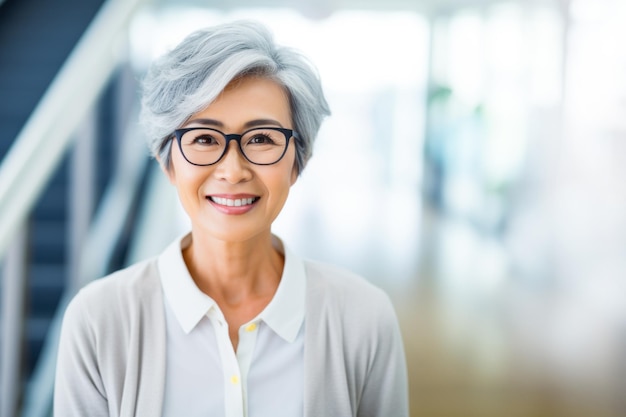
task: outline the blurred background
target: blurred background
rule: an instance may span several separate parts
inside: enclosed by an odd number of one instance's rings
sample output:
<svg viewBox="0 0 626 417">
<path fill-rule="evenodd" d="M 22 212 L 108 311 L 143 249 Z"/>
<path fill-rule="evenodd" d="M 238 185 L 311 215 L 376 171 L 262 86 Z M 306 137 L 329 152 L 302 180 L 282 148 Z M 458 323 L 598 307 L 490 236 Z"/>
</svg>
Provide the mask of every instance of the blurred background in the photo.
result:
<svg viewBox="0 0 626 417">
<path fill-rule="evenodd" d="M 173 190 L 148 155 L 137 122 L 139 81 L 150 61 L 173 46 L 194 29 L 240 18 L 253 18 L 270 26 L 278 42 L 302 50 L 318 68 L 332 111 L 317 139 L 314 157 L 294 187 L 274 230 L 299 254 L 348 267 L 385 290 L 394 302 L 402 328 L 409 370 L 412 417 L 622 417 L 626 415 L 626 146 L 626 5 L 623 0 L 230 0 L 65 0 L 52 3 L 39 0 L 0 0 L 0 261 L 0 417 L 50 415 L 59 321 L 69 298 L 86 282 L 156 253 L 188 227 Z"/>
</svg>

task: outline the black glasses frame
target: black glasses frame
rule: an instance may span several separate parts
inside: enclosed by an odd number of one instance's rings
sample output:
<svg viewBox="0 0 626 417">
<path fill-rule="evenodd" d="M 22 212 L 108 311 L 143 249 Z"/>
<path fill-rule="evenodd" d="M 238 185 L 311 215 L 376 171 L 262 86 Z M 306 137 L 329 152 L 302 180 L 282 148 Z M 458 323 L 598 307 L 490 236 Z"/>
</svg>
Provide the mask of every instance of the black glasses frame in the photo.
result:
<svg viewBox="0 0 626 417">
<path fill-rule="evenodd" d="M 178 143 L 179 149 L 187 162 L 196 166 L 210 166 L 218 163 L 224 156 L 228 152 L 230 141 L 235 141 L 237 144 L 241 155 L 249 162 L 255 165 L 261 165 L 263 166 L 276 164 L 283 158 L 286 153 L 291 138 L 297 139 L 298 135 L 294 130 L 290 129 L 275 127 L 265 127 L 261 126 L 247 130 L 241 134 L 226 134 L 214 128 L 202 127 L 195 127 L 176 129 L 174 133 Z M 278 159 L 271 163 L 257 163 L 250 160 L 243 150 L 241 143 L 241 140 L 248 132 L 259 129 L 270 130 L 281 132 L 286 137 L 286 143 L 282 153 Z M 215 162 L 207 164 L 198 164 L 191 161 L 186 156 L 182 146 L 182 136 L 186 133 L 195 130 L 210 130 L 220 134 L 224 137 L 226 141 L 223 153 L 220 156 Z"/>
</svg>

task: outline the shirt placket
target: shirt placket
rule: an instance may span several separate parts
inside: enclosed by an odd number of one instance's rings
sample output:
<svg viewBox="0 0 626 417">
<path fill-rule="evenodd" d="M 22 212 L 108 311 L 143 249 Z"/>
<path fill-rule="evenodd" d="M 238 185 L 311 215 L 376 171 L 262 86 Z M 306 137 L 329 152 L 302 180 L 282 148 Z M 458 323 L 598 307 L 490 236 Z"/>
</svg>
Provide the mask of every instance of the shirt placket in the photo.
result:
<svg viewBox="0 0 626 417">
<path fill-rule="evenodd" d="M 237 351 L 237 359 L 241 375 L 245 415 L 248 415 L 247 405 L 248 391 L 248 376 L 251 364 L 257 337 L 259 325 L 257 321 L 252 321 L 241 326 L 239 330 L 239 341 Z"/>
<path fill-rule="evenodd" d="M 234 351 L 229 335 L 229 330 L 227 322 L 218 307 L 214 306 L 207 314 L 213 325 L 223 368 L 223 378 L 225 398 L 225 417 L 243 417 L 247 415 L 246 387 L 247 377 L 251 362 L 258 329 L 258 322 L 252 321 L 242 326 L 239 330 L 239 339 L 237 352 Z"/>
</svg>

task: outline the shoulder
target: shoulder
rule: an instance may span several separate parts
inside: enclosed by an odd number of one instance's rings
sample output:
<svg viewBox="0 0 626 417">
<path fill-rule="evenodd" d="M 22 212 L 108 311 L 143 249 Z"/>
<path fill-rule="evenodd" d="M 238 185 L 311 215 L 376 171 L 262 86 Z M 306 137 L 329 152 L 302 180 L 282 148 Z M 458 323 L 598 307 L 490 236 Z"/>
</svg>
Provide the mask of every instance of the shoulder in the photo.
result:
<svg viewBox="0 0 626 417">
<path fill-rule="evenodd" d="M 109 407 L 116 412 L 122 407 L 128 393 L 138 386 L 139 379 L 158 383 L 161 371 L 159 367 L 143 366 L 144 362 L 150 364 L 161 363 L 164 356 L 165 336 L 162 299 L 158 269 L 154 259 L 138 263 L 88 284 L 73 297 L 65 310 L 58 347 L 55 398 L 55 408 L 66 411 L 70 406 L 78 410 L 71 415 L 94 415 L 87 411 L 99 407 L 106 411 Z M 131 389 L 126 390 L 128 382 Z"/>
<path fill-rule="evenodd" d="M 106 304 L 117 301 L 121 297 L 125 298 L 128 297 L 140 296 L 147 290 L 152 289 L 156 286 L 160 285 L 158 270 L 156 259 L 149 259 L 135 264 L 92 282 L 81 289 L 75 298 L 82 299 L 96 305 L 102 304 Z"/>
<path fill-rule="evenodd" d="M 83 287 L 71 300 L 65 312 L 65 321 L 78 321 L 88 324 L 104 324 L 108 322 L 112 324 L 125 320 L 132 316 L 134 311 L 140 309 L 147 303 L 151 303 L 159 299 L 160 289 L 160 283 L 156 259 L 149 259 L 135 264 L 92 282 Z"/>
<path fill-rule="evenodd" d="M 388 298 L 385 292 L 371 283 L 363 277 L 353 272 L 338 266 L 322 262 L 306 260 L 304 264 L 307 277 L 308 288 L 315 292 L 321 292 L 326 297 L 331 297 L 336 299 L 353 300 L 357 302 L 367 300 L 371 302 L 387 302 Z"/>
<path fill-rule="evenodd" d="M 338 368 L 328 372 L 332 374 L 346 372 L 351 387 L 363 387 L 370 377 L 379 380 L 387 372 L 397 373 L 399 382 L 402 377 L 404 362 L 403 344 L 399 324 L 395 310 L 390 298 L 384 291 L 357 274 L 336 266 L 318 262 L 305 261 L 307 285 L 306 326 L 310 352 L 315 352 L 311 361 L 315 363 L 327 362 L 327 368 L 338 365 L 328 358 L 337 356 L 343 358 Z M 376 415 L 402 415 L 391 413 L 380 413 Z M 393 386 L 403 387 L 395 381 Z M 328 378 L 326 374 L 322 379 Z"/>
<path fill-rule="evenodd" d="M 314 261 L 304 261 L 307 278 L 308 297 L 312 305 L 316 308 L 324 308 L 335 314 L 341 315 L 345 321 L 357 323 L 370 322 L 386 323 L 396 321 L 395 311 L 389 297 L 384 291 L 361 276 L 344 268 L 335 265 Z"/>
</svg>

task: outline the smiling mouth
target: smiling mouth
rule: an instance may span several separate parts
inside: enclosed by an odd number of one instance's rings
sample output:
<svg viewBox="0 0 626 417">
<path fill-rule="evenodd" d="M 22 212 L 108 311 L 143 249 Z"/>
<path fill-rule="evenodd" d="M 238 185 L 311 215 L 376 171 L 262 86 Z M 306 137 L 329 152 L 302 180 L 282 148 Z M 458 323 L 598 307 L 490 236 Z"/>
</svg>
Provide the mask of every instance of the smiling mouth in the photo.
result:
<svg viewBox="0 0 626 417">
<path fill-rule="evenodd" d="M 248 198 L 236 199 L 232 199 L 210 196 L 209 195 L 208 199 L 213 202 L 222 206 L 237 207 L 245 206 L 254 204 L 255 202 L 259 200 L 259 197 Z"/>
</svg>

